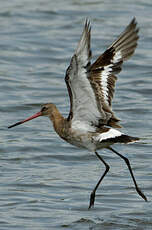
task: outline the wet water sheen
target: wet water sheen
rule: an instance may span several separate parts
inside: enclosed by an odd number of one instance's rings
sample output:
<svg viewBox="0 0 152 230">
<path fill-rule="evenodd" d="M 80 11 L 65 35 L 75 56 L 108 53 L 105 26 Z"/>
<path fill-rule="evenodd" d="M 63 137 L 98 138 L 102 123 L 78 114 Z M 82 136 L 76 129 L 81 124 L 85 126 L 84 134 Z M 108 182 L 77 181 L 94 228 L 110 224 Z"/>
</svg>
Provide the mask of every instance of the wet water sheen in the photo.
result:
<svg viewBox="0 0 152 230">
<path fill-rule="evenodd" d="M 11 1 L 1 1 L 0 16 L 0 93 L 1 102 L 0 109 L 1 116 L 0 138 L 0 229 L 39 230 L 51 229 L 90 230 L 130 230 L 152 230 L 152 120 L 151 116 L 152 104 L 152 71 L 151 67 L 152 47 L 152 19 L 151 15 L 152 9 L 152 0 L 128 0 L 124 1 L 116 0 L 98 1 L 86 0 L 65 0 L 61 1 L 43 0 L 15 0 Z M 140 30 L 140 41 L 135 56 L 124 65 L 123 71 L 118 78 L 116 94 L 114 100 L 113 107 L 118 117 L 122 119 L 123 131 L 131 135 L 142 137 L 142 141 L 138 144 L 126 145 L 116 145 L 115 149 L 129 158 L 138 183 L 150 202 L 144 202 L 136 193 L 127 168 L 123 161 L 113 154 L 106 150 L 98 151 L 111 166 L 109 173 L 98 190 L 94 208 L 88 212 L 89 196 L 98 179 L 104 170 L 104 166 L 99 162 L 95 155 L 87 151 L 78 149 L 59 139 L 55 133 L 49 120 L 44 118 L 39 118 L 23 125 L 8 130 L 7 126 L 38 112 L 41 104 L 54 101 L 64 116 L 68 116 L 69 102 L 64 79 L 65 71 L 79 39 L 85 18 L 90 18 L 92 23 L 92 48 L 95 58 L 111 43 L 134 16 L 138 19 Z"/>
</svg>

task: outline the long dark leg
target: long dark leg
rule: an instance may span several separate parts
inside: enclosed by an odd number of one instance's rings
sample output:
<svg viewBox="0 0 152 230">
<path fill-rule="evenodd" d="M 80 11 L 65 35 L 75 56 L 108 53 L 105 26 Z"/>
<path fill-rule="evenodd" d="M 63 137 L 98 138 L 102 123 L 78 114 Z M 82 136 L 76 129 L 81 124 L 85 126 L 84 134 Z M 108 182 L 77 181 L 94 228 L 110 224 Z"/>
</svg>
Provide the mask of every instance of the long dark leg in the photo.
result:
<svg viewBox="0 0 152 230">
<path fill-rule="evenodd" d="M 109 147 L 109 149 L 115 153 L 124 160 L 127 165 L 132 178 L 137 192 L 146 202 L 147 200 L 147 198 L 146 197 L 139 188 L 136 181 L 133 173 L 132 170 L 130 163 L 128 159 L 128 158 L 125 157 L 113 149 L 114 148 Z"/>
<path fill-rule="evenodd" d="M 109 166 L 96 151 L 95 153 L 96 155 L 99 159 L 100 160 L 102 161 L 106 168 L 105 171 L 96 185 L 92 192 L 90 196 L 90 200 L 89 209 L 93 206 L 94 206 L 95 198 L 95 194 L 98 187 L 101 182 L 109 170 L 111 168 Z"/>
</svg>

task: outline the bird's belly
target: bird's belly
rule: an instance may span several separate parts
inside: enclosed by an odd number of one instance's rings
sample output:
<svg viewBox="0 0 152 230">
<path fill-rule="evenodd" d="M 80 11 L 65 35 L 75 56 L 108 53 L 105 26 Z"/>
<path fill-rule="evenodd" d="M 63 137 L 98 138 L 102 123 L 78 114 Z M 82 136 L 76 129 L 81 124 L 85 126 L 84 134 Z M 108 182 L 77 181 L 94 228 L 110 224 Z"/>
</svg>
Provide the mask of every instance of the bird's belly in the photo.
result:
<svg viewBox="0 0 152 230">
<path fill-rule="evenodd" d="M 75 132 L 74 133 L 72 132 L 71 134 L 63 137 L 62 138 L 69 143 L 77 147 L 81 148 L 85 148 L 89 150 L 93 151 L 97 148 L 96 147 L 91 137 L 86 133 L 82 134 Z"/>
<path fill-rule="evenodd" d="M 72 139 L 67 140 L 70 144 L 74 145 L 80 148 L 84 148 L 88 149 L 92 151 L 96 149 L 95 148 L 94 143 L 93 143 L 86 138 L 81 139 L 81 141 L 79 138 L 75 138 L 77 139 L 71 140 Z"/>
<path fill-rule="evenodd" d="M 67 142 L 80 148 L 85 148 L 89 150 L 90 151 L 96 151 L 98 149 L 106 148 L 110 146 L 113 143 L 109 142 L 96 142 L 91 138 L 89 138 L 83 137 L 80 141 L 78 137 L 78 139 L 71 140 L 67 140 Z"/>
<path fill-rule="evenodd" d="M 77 147 L 82 148 L 88 149 L 90 151 L 95 151 L 95 150 L 108 147 L 110 144 L 111 143 L 107 143 L 103 142 L 104 143 L 99 142 L 94 139 L 94 135 L 92 135 L 92 133 L 87 132 L 89 133 L 84 132 L 86 133 L 80 133 L 82 134 L 76 132 L 72 132 L 72 133 L 69 134 L 71 135 L 66 135 L 66 138 L 65 136 L 63 137 L 62 135 L 61 139 L 62 138 L 69 143 Z"/>
<path fill-rule="evenodd" d="M 95 150 L 109 147 L 112 143 L 113 144 L 112 142 L 104 141 L 103 142 L 101 136 L 100 138 L 100 133 L 87 132 L 83 132 L 79 130 L 69 130 L 69 132 L 66 132 L 66 136 L 64 132 L 62 136 L 61 134 L 60 137 L 69 143 L 80 148 L 85 148 L 89 150 L 90 151 L 95 151 Z M 98 137 L 99 135 L 99 139 Z"/>
</svg>

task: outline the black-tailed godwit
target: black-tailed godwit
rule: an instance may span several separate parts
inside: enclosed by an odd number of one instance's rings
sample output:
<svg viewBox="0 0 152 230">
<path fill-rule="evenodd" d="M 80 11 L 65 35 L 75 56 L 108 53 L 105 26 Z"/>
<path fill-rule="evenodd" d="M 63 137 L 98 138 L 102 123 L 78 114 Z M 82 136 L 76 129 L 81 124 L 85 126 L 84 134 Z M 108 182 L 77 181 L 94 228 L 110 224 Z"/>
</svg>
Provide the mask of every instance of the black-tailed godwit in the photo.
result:
<svg viewBox="0 0 152 230">
<path fill-rule="evenodd" d="M 65 80 L 70 98 L 70 111 L 68 117 L 64 118 L 53 103 L 44 104 L 39 112 L 28 118 L 8 127 L 9 128 L 16 126 L 40 116 L 48 116 L 52 122 L 55 130 L 60 137 L 71 144 L 81 148 L 85 148 L 95 153 L 98 158 L 105 166 L 105 170 L 92 192 L 90 198 L 89 208 L 94 206 L 96 190 L 106 174 L 109 170 L 109 166 L 102 157 L 98 154 L 97 150 L 104 148 L 109 149 L 123 159 L 128 167 L 137 192 L 146 202 L 147 198 L 139 188 L 136 182 L 129 160 L 111 147 L 115 143 L 129 143 L 138 141 L 139 138 L 126 135 L 116 129 L 121 127 L 119 124 L 119 119 L 117 118 L 112 110 L 112 102 L 116 79 L 118 78 L 114 75 L 120 73 L 123 62 L 129 59 L 133 54 L 137 45 L 138 35 L 138 30 L 136 20 L 134 18 L 119 37 L 110 45 L 104 53 L 99 56 L 95 62 L 91 65 L 91 51 L 90 47 L 91 29 L 89 20 L 86 21 L 82 35 L 75 52 L 72 58 L 69 66 L 66 72 Z"/>
</svg>

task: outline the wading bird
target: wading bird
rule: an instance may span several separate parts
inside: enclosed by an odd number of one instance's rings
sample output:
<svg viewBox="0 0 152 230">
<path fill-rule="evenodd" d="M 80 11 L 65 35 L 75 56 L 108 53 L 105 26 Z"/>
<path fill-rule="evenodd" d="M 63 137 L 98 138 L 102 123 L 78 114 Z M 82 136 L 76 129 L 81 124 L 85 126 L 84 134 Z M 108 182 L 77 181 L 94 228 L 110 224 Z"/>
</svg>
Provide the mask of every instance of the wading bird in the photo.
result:
<svg viewBox="0 0 152 230">
<path fill-rule="evenodd" d="M 71 144 L 81 148 L 85 148 L 95 153 L 98 158 L 105 166 L 105 170 L 92 192 L 90 198 L 89 208 L 94 206 L 96 191 L 99 185 L 109 170 L 109 166 L 102 157 L 98 154 L 97 150 L 104 148 L 109 149 L 123 159 L 128 167 L 131 176 L 138 194 L 147 202 L 147 198 L 139 188 L 136 182 L 129 160 L 111 147 L 115 143 L 129 143 L 138 141 L 139 138 L 126 135 L 116 129 L 121 127 L 119 124 L 119 119 L 117 118 L 112 110 L 112 102 L 116 79 L 118 78 L 114 75 L 120 73 L 123 62 L 129 59 L 133 54 L 137 45 L 138 35 L 139 30 L 137 27 L 136 19 L 134 18 L 119 37 L 110 45 L 104 53 L 99 56 L 95 62 L 91 65 L 91 51 L 90 47 L 91 29 L 89 20 L 86 20 L 82 35 L 75 52 L 67 69 L 65 79 L 70 99 L 70 111 L 68 117 L 64 118 L 53 103 L 44 104 L 39 112 L 28 118 L 8 127 L 9 128 L 16 126 L 40 116 L 48 116 L 52 122 L 55 130 L 60 137 Z"/>
</svg>

